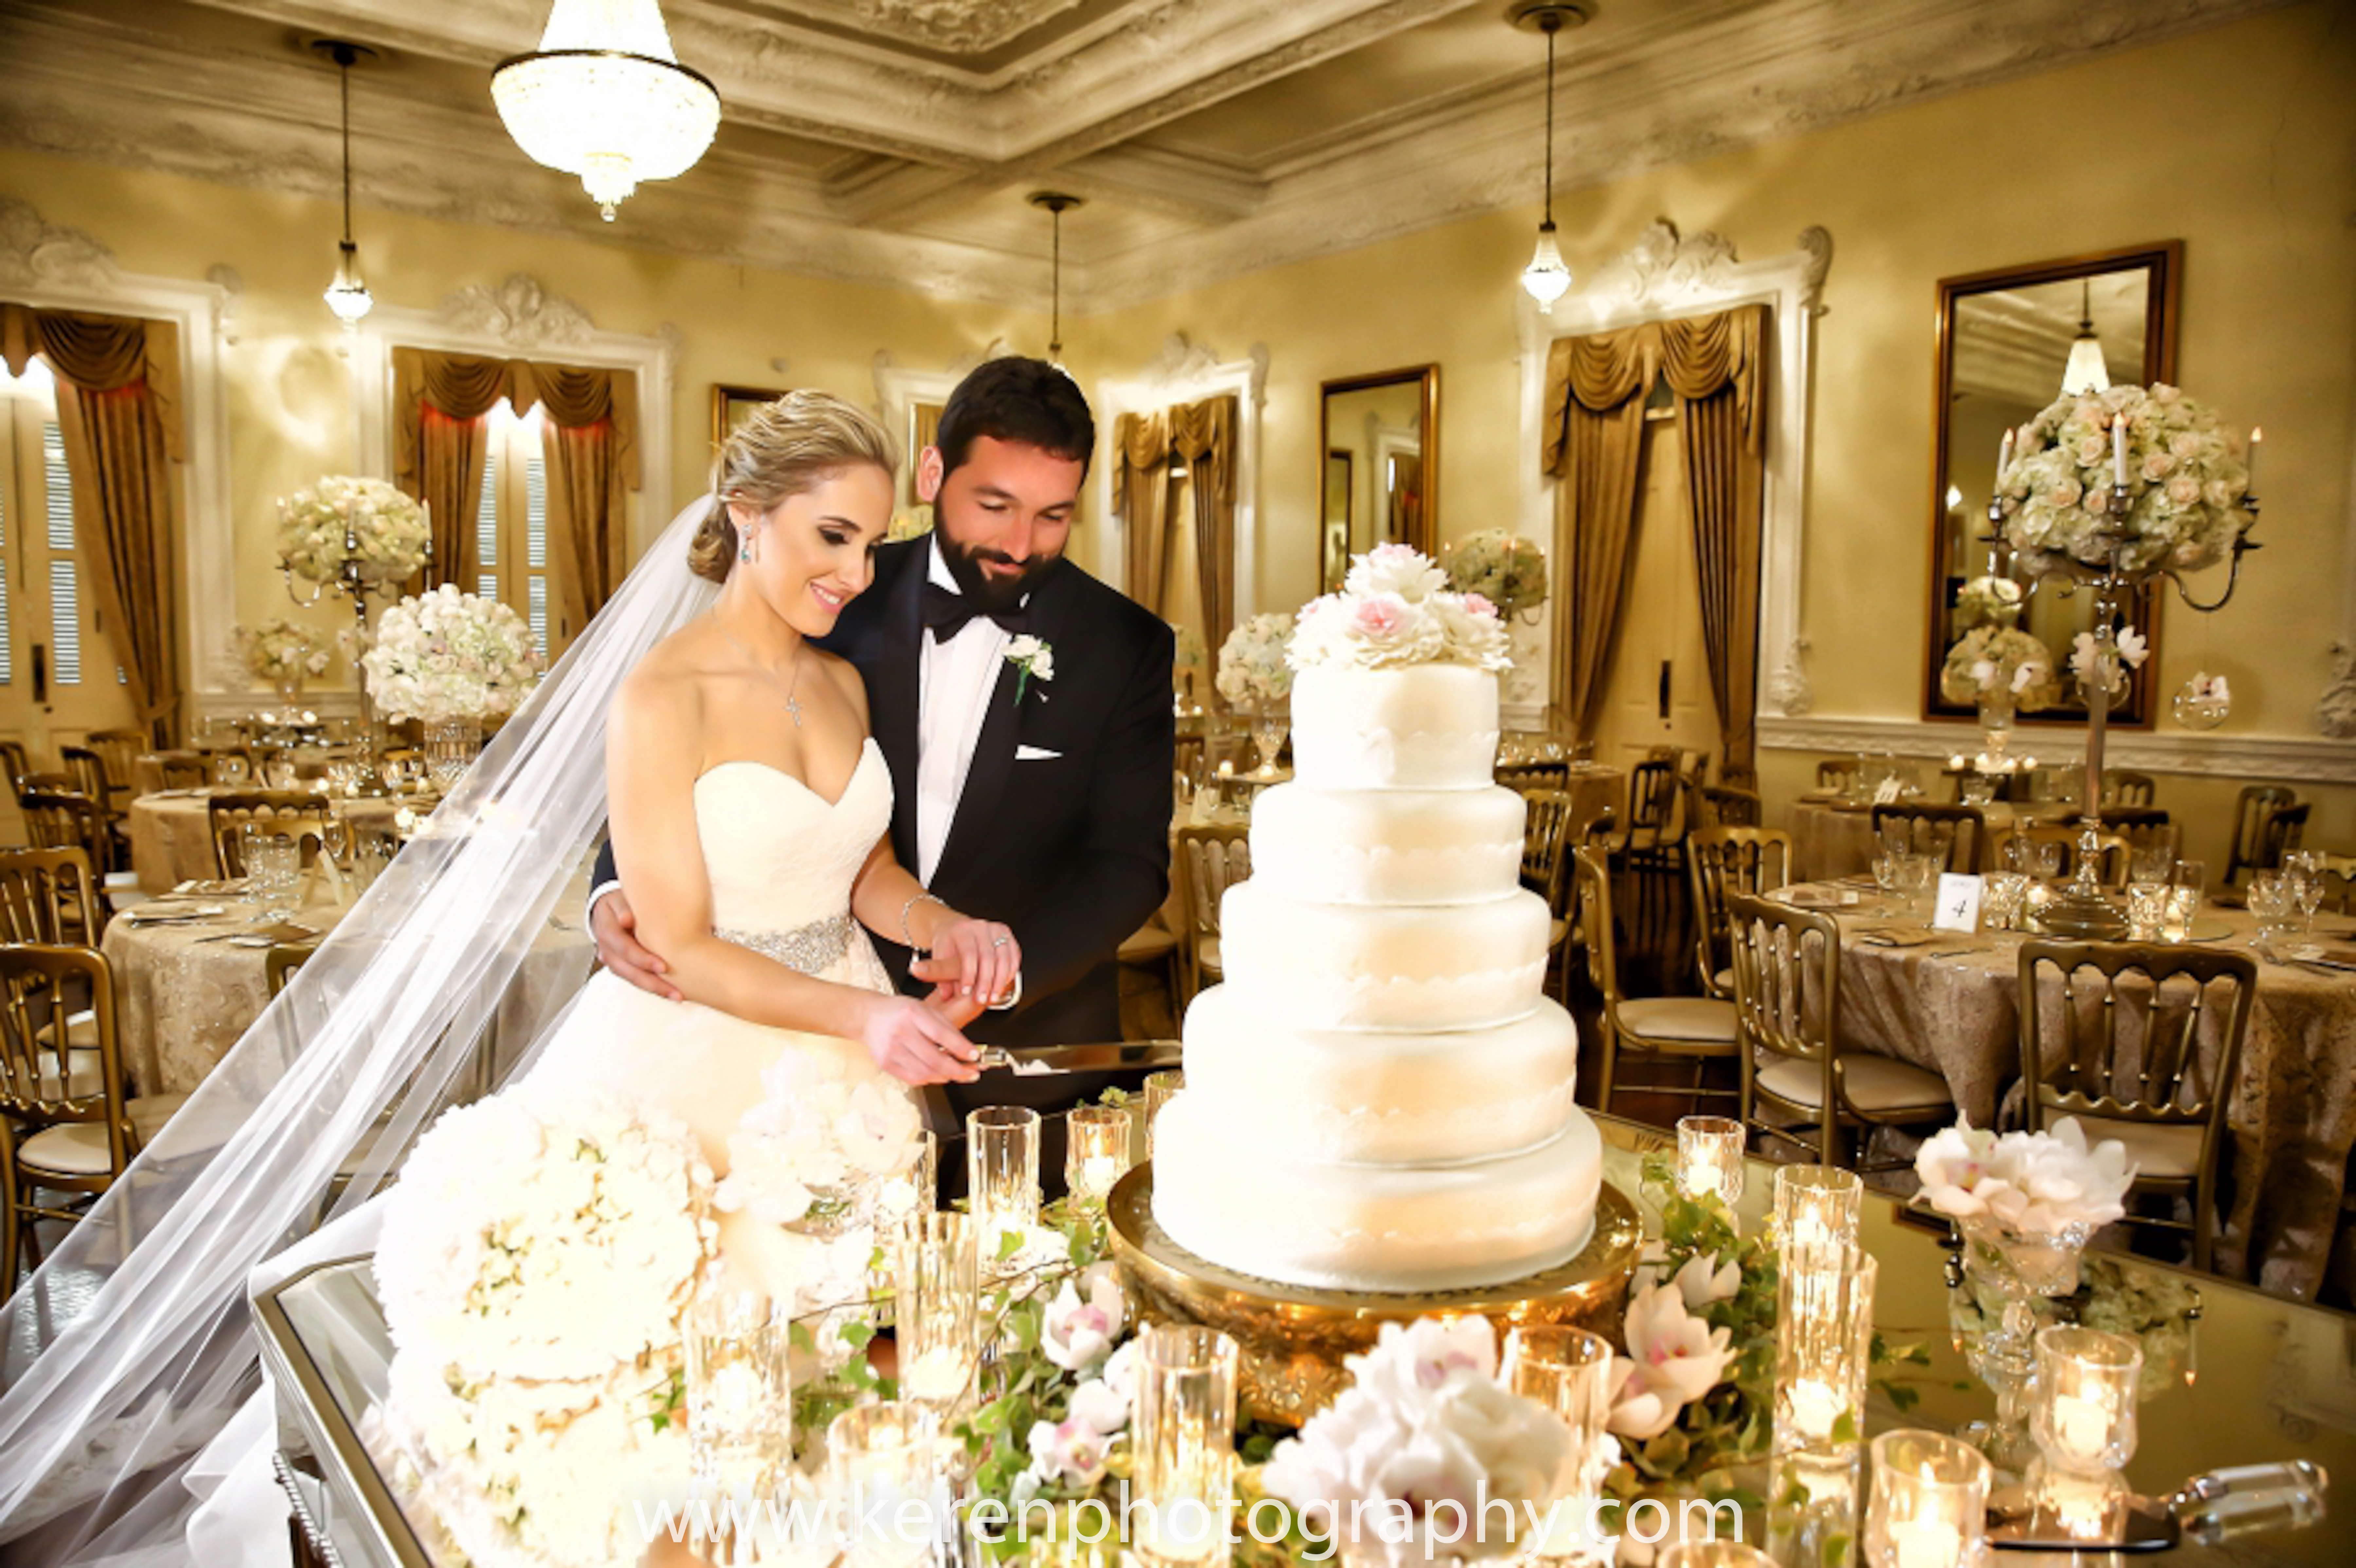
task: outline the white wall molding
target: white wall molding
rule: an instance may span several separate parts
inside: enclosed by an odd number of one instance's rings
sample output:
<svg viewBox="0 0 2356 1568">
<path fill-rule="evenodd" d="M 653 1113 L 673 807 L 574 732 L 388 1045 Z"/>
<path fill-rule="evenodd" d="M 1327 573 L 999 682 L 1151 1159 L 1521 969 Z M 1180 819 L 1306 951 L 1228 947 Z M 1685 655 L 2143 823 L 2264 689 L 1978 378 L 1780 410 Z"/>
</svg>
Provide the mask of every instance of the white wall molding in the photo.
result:
<svg viewBox="0 0 2356 1568">
<path fill-rule="evenodd" d="M 234 531 L 230 476 L 229 412 L 224 367 L 237 297 L 233 273 L 217 266 L 205 283 L 125 273 L 103 241 L 81 230 L 48 223 L 29 204 L 0 197 L 0 284 L 11 299 L 40 308 L 80 310 L 168 321 L 177 328 L 186 457 L 174 473 L 180 522 L 180 665 L 192 697 L 209 681 L 209 652 L 230 636 L 235 622 Z M 191 701 L 190 716 L 202 706 Z"/>
<path fill-rule="evenodd" d="M 1806 712 L 1814 699 L 1804 660 L 1803 551 L 1812 417 L 1812 361 L 1815 325 L 1834 246 L 1827 229 L 1814 226 L 1800 233 L 1794 251 L 1755 262 L 1740 261 L 1730 242 L 1712 232 L 1682 238 L 1670 221 L 1659 219 L 1633 244 L 1544 315 L 1522 290 L 1512 290 L 1520 347 L 1521 439 L 1515 463 L 1520 477 L 1516 532 L 1553 549 L 1557 483 L 1541 472 L 1538 462 L 1547 357 L 1557 339 L 1757 304 L 1768 305 L 1775 346 L 1768 411 L 1761 567 L 1758 701 L 1763 733 L 1765 719 Z M 1541 619 L 1535 653 L 1547 675 L 1537 704 L 1510 703 L 1504 718 L 1510 726 L 1535 727 L 1541 722 L 1553 670 L 1550 613 Z M 1549 574 L 1560 584 L 1559 561 Z"/>
<path fill-rule="evenodd" d="M 2338 741 L 2305 736 L 2108 730 L 2104 753 L 2106 765 L 2173 774 L 2345 784 L 2356 778 L 2356 740 Z M 1762 717 L 1759 727 L 1760 746 L 1767 750 L 1841 755 L 1883 750 L 1901 756 L 1945 758 L 1965 751 L 1977 741 L 1979 731 L 1969 720 L 1941 723 L 1912 720 L 1813 715 L 1805 719 Z M 2012 749 L 2042 761 L 2065 764 L 2084 756 L 2084 731 L 2077 726 L 2028 726 L 2014 730 Z"/>
<path fill-rule="evenodd" d="M 1258 505 L 1262 419 L 1270 352 L 1265 343 L 1254 343 L 1243 359 L 1223 361 L 1213 349 L 1181 332 L 1170 334 L 1156 357 L 1131 378 L 1100 382 L 1093 396 L 1100 448 L 1094 467 L 1101 528 L 1093 571 L 1101 581 L 1128 592 L 1124 522 L 1113 513 L 1119 453 L 1112 439 L 1117 420 L 1125 413 L 1149 414 L 1211 397 L 1232 394 L 1238 399 L 1239 419 L 1235 530 L 1234 623 L 1239 624 L 1258 611 L 1257 577 L 1260 510 Z"/>
</svg>

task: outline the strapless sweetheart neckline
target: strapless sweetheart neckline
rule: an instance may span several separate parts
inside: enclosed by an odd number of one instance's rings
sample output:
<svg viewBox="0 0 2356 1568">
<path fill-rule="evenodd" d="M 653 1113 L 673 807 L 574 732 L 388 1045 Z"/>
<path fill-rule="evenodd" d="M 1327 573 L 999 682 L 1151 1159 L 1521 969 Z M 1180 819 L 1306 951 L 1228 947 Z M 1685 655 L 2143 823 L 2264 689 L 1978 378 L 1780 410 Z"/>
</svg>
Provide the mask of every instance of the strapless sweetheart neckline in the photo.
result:
<svg viewBox="0 0 2356 1568">
<path fill-rule="evenodd" d="M 700 786 L 704 780 L 727 768 L 750 767 L 766 772 L 798 787 L 829 810 L 836 808 L 850 795 L 870 762 L 880 756 L 880 749 L 872 735 L 862 740 L 861 756 L 838 795 L 830 801 L 805 780 L 772 763 L 756 759 L 733 759 L 713 764 L 697 776 L 693 786 Z"/>
</svg>

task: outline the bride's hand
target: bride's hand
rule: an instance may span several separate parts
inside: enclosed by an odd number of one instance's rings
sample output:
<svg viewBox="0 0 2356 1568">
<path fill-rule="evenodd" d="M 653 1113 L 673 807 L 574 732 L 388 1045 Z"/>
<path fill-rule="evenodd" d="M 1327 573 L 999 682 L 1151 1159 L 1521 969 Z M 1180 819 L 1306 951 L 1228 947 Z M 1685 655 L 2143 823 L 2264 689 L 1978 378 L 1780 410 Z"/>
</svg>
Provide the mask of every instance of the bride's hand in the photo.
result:
<svg viewBox="0 0 2356 1568">
<path fill-rule="evenodd" d="M 987 1007 L 1011 997 L 1021 971 L 1021 949 L 1011 929 L 1003 923 L 972 918 L 952 912 L 932 933 L 930 955 L 911 965 L 912 976 L 955 990 L 958 996 Z"/>
<path fill-rule="evenodd" d="M 963 997 L 952 982 L 937 985 L 925 1000 L 955 1027 L 962 1030 L 971 1025 L 986 1009 L 980 999 Z"/>
<path fill-rule="evenodd" d="M 953 1025 L 924 999 L 880 996 L 867 1013 L 862 1032 L 862 1041 L 876 1067 L 890 1075 L 911 1085 L 974 1082 L 979 1076 L 975 1049 Z"/>
</svg>

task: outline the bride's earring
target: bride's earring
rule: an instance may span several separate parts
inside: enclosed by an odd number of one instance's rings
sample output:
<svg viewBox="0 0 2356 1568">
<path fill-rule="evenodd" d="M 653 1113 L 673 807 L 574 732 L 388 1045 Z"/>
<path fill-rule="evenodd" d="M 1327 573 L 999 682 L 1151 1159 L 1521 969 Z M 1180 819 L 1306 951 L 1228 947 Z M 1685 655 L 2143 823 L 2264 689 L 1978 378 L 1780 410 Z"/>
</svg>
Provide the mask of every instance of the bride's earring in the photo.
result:
<svg viewBox="0 0 2356 1568">
<path fill-rule="evenodd" d="M 747 529 L 741 535 L 739 558 L 742 562 L 748 564 L 756 564 L 758 559 L 755 536 L 752 530 Z"/>
</svg>

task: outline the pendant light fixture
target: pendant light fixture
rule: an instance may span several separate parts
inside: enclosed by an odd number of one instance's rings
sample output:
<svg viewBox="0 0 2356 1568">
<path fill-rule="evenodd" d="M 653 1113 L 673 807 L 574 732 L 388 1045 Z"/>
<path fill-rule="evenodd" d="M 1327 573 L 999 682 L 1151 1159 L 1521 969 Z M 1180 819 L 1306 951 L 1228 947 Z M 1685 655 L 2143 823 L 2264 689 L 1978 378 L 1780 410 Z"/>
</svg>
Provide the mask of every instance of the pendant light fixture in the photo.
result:
<svg viewBox="0 0 2356 1568">
<path fill-rule="evenodd" d="M 691 168 L 709 147 L 720 121 L 720 97 L 710 80 L 678 62 L 657 0 L 554 0 L 538 50 L 505 59 L 492 71 L 491 91 L 499 116 L 516 144 L 538 164 L 578 176 L 607 222 L 641 181 L 673 178 Z"/>
<path fill-rule="evenodd" d="M 2062 386 L 2063 395 L 2078 395 L 2106 390 L 2111 385 L 2104 352 L 2091 320 L 2090 280 L 2082 280 L 2082 314 L 2078 331 L 2069 351 Z"/>
<path fill-rule="evenodd" d="M 1552 216 L 1554 107 L 1556 35 L 1565 28 L 1584 25 L 1592 13 L 1587 5 L 1557 0 L 1515 0 L 1506 14 L 1515 27 L 1543 32 L 1547 38 L 1547 121 L 1545 159 L 1544 215 L 1533 257 L 1521 274 L 1522 288 L 1535 300 L 1541 314 L 1550 314 L 1553 305 L 1569 288 L 1572 277 L 1559 251 Z"/>
<path fill-rule="evenodd" d="M 1059 369 L 1063 368 L 1060 332 L 1060 221 L 1064 212 L 1085 205 L 1084 198 L 1065 193 L 1042 190 L 1031 193 L 1027 199 L 1031 205 L 1049 211 L 1053 220 L 1051 274 L 1051 331 L 1047 358 Z"/>
<path fill-rule="evenodd" d="M 350 147 L 349 83 L 350 69 L 361 60 L 376 59 L 376 51 L 365 46 L 345 41 L 322 39 L 313 42 L 313 51 L 336 63 L 339 71 L 341 111 L 342 184 L 343 223 L 338 262 L 333 282 L 324 293 L 325 302 L 348 330 L 353 330 L 373 307 L 373 299 L 363 280 L 352 235 L 351 214 L 352 178 Z"/>
</svg>

